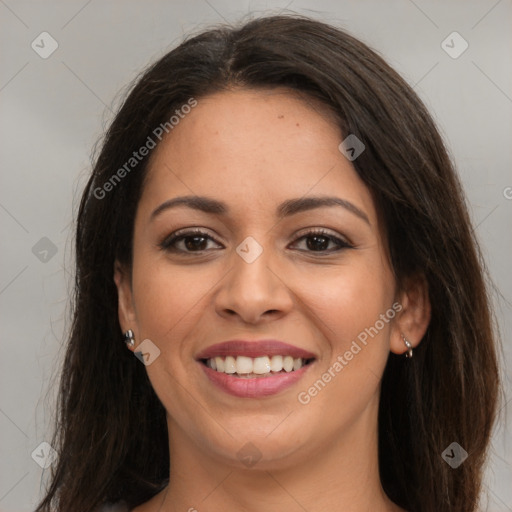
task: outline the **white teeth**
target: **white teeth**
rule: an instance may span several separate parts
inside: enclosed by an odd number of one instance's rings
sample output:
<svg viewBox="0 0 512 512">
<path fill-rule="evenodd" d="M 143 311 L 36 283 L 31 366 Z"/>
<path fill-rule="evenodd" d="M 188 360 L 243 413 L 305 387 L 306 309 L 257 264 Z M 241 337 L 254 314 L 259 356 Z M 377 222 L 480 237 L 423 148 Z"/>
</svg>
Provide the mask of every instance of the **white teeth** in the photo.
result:
<svg viewBox="0 0 512 512">
<path fill-rule="evenodd" d="M 224 359 L 221 357 L 216 357 L 214 358 L 216 366 L 216 370 L 220 372 L 224 372 L 225 365 L 224 363 Z"/>
<path fill-rule="evenodd" d="M 291 372 L 293 369 L 294 364 L 294 360 L 292 356 L 286 356 L 283 361 L 283 367 L 286 372 Z"/>
<path fill-rule="evenodd" d="M 271 369 L 270 364 L 270 360 L 268 356 L 264 356 L 262 357 L 258 357 L 254 359 L 253 368 L 253 372 L 257 374 L 264 374 L 269 373 Z"/>
<path fill-rule="evenodd" d="M 227 356 L 225 359 L 224 364 L 224 372 L 230 374 L 236 373 L 237 369 L 236 368 L 236 362 L 235 358 L 231 356 Z"/>
<path fill-rule="evenodd" d="M 243 356 L 231 356 L 210 358 L 206 360 L 206 365 L 210 368 L 219 372 L 230 374 L 238 374 L 236 376 L 249 378 L 259 376 L 266 376 L 284 371 L 288 373 L 292 371 L 298 370 L 304 366 L 306 360 L 301 358 L 294 358 L 291 356 L 273 355 L 275 356 L 262 356 L 254 358 Z"/>
<path fill-rule="evenodd" d="M 271 371 L 278 372 L 282 370 L 283 368 L 283 357 L 280 355 L 276 355 L 272 357 L 270 361 L 270 367 Z"/>
<path fill-rule="evenodd" d="M 238 356 L 236 359 L 236 373 L 241 374 L 248 374 L 253 372 L 253 362 L 252 358 L 244 356 Z"/>
</svg>

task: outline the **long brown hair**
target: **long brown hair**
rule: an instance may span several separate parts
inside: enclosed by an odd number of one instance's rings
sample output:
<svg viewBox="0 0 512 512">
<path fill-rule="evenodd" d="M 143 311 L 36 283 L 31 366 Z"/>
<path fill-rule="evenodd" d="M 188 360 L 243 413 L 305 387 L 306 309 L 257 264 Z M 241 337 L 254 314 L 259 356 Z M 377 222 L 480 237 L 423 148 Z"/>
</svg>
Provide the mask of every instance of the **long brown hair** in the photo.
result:
<svg viewBox="0 0 512 512">
<path fill-rule="evenodd" d="M 165 411 L 154 392 L 144 368 L 124 346 L 117 311 L 117 292 L 113 279 L 114 259 L 130 264 L 134 218 L 149 157 L 144 158 L 103 196 L 98 192 L 162 124 L 184 103 L 230 87 L 289 87 L 323 103 L 335 115 L 345 136 L 352 133 L 365 143 L 365 150 L 352 164 L 370 190 L 381 213 L 398 287 L 410 276 L 420 274 L 427 280 L 432 308 L 430 325 L 412 360 L 405 360 L 391 353 L 383 375 L 378 423 L 380 476 L 384 490 L 395 503 L 413 512 L 474 512 L 480 494 L 484 465 L 496 416 L 500 385 L 496 344 L 484 263 L 470 221 L 463 191 L 445 146 L 430 115 L 411 87 L 370 48 L 341 29 L 296 14 L 256 18 L 236 27 L 219 26 L 190 37 L 147 69 L 136 82 L 109 128 L 79 206 L 76 233 L 76 272 L 73 320 L 63 368 L 53 446 L 59 454 L 47 493 L 36 512 L 89 512 L 102 503 L 123 500 L 132 508 L 148 500 L 167 484 L 170 464 Z M 454 470 L 440 455 L 454 441 L 468 453 L 468 459 Z"/>
</svg>

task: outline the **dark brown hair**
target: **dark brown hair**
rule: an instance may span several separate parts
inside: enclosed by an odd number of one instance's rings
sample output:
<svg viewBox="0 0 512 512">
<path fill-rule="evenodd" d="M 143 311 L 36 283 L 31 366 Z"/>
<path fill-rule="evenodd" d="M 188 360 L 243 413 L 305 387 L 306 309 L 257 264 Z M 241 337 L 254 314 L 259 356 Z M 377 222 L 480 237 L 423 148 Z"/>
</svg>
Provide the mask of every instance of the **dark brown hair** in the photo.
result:
<svg viewBox="0 0 512 512">
<path fill-rule="evenodd" d="M 433 120 L 412 88 L 375 52 L 343 30 L 296 14 L 252 19 L 242 25 L 215 27 L 189 38 L 152 65 L 139 77 L 111 124 L 80 202 L 76 233 L 76 272 L 73 321 L 61 379 L 56 428 L 52 444 L 59 454 L 47 493 L 36 512 L 89 512 L 102 503 L 125 500 L 131 508 L 148 500 L 167 484 L 170 469 L 165 411 L 155 394 L 143 366 L 123 344 L 117 309 L 117 291 L 112 277 L 115 258 L 130 265 L 134 219 L 149 157 L 145 158 L 102 199 L 96 193 L 162 123 L 166 123 L 173 112 L 188 101 L 234 87 L 266 88 L 287 87 L 325 105 L 339 120 L 343 135 L 354 134 L 365 144 L 365 150 L 352 164 L 371 192 L 382 216 L 392 265 L 399 288 L 409 276 L 422 275 L 428 283 L 432 314 L 427 332 L 410 361 L 390 353 L 383 377 L 378 421 L 380 478 L 385 491 L 392 500 L 407 510 L 417 512 L 475 512 L 500 391 L 495 337 L 485 276 L 485 266 L 471 226 L 461 185 Z M 453 470 L 440 455 L 454 440 L 470 454 L 463 464 Z"/>
</svg>

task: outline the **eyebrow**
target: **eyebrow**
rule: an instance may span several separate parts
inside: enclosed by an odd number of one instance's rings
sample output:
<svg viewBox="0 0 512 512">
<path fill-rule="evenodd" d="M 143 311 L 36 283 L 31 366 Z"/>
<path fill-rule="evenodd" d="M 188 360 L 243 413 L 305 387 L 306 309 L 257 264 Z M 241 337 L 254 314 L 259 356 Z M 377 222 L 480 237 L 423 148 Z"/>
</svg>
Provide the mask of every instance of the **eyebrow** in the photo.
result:
<svg viewBox="0 0 512 512">
<path fill-rule="evenodd" d="M 276 214 L 278 218 L 284 218 L 302 212 L 323 207 L 329 207 L 338 206 L 344 208 L 370 225 L 368 217 L 362 210 L 347 200 L 332 196 L 314 196 L 286 200 L 277 207 Z M 163 212 L 176 207 L 186 207 L 215 215 L 228 215 L 230 210 L 226 203 L 209 197 L 192 195 L 173 198 L 166 201 L 156 208 L 151 215 L 150 220 L 152 220 Z"/>
</svg>

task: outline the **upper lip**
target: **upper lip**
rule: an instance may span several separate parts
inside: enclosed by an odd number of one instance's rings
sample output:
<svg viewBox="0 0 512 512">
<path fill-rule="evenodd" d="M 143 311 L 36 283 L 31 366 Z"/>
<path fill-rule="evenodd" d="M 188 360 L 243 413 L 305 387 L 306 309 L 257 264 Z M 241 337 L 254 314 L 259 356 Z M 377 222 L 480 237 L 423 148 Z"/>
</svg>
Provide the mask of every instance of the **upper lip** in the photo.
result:
<svg viewBox="0 0 512 512">
<path fill-rule="evenodd" d="M 281 341 L 268 339 L 250 341 L 242 340 L 232 340 L 215 344 L 208 347 L 199 353 L 195 359 L 207 359 L 215 357 L 236 356 L 244 356 L 253 358 L 267 355 L 270 356 L 276 355 L 291 356 L 295 358 L 311 359 L 316 357 L 314 354 L 306 350 Z"/>
</svg>

